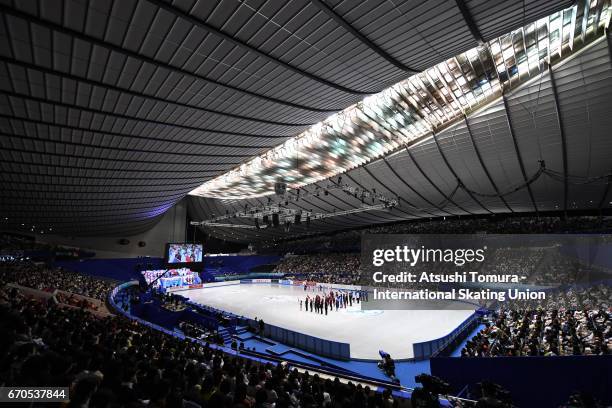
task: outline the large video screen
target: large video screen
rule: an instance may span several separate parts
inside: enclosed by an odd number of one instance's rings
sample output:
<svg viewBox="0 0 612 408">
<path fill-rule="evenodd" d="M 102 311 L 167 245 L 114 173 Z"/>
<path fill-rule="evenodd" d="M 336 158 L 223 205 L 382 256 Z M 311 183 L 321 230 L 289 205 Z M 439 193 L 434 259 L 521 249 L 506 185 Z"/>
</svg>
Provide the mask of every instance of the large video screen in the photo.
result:
<svg viewBox="0 0 612 408">
<path fill-rule="evenodd" d="M 166 260 L 168 264 L 179 264 L 202 263 L 203 249 L 203 244 L 181 243 L 171 243 L 167 245 Z"/>
</svg>

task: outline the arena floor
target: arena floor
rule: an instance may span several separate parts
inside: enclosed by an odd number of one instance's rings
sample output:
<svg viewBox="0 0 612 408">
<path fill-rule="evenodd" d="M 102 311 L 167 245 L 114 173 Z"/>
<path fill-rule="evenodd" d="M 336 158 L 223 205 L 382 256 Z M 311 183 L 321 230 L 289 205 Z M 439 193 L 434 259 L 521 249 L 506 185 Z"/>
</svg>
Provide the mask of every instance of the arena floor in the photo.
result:
<svg viewBox="0 0 612 408">
<path fill-rule="evenodd" d="M 358 305 L 332 312 L 326 316 L 299 309 L 299 301 L 307 296 L 302 287 L 267 284 L 241 284 L 184 291 L 179 293 L 197 303 L 251 318 L 263 318 L 264 322 L 298 332 L 312 335 L 324 339 L 349 343 L 352 358 L 361 359 L 379 359 L 378 350 L 382 349 L 391 354 L 394 359 L 407 359 L 413 357 L 412 343 L 439 338 L 449 333 L 467 318 L 472 312 L 468 310 L 384 310 L 362 311 Z"/>
</svg>

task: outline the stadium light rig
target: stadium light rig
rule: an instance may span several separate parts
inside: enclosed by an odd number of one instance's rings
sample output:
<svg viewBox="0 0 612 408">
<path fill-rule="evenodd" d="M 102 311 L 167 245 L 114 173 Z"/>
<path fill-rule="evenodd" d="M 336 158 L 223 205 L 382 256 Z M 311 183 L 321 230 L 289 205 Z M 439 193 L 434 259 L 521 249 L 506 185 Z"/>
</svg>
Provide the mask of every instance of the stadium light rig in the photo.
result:
<svg viewBox="0 0 612 408">
<path fill-rule="evenodd" d="M 442 62 L 429 69 L 414 75 L 333 115 L 299 135 L 194 189 L 189 195 L 227 199 L 247 199 L 273 194 L 275 182 L 286 183 L 288 189 L 297 189 L 342 173 L 393 152 L 416 141 L 429 137 L 497 98 L 506 91 L 546 71 L 549 66 L 572 54 L 576 50 L 605 34 L 610 22 L 611 8 L 610 2 L 584 0 L 571 7 L 552 14 Z"/>
<path fill-rule="evenodd" d="M 346 184 L 341 184 L 341 176 L 337 183 L 328 184 L 324 189 L 318 188 L 312 191 L 304 189 L 298 190 L 294 195 L 286 194 L 278 203 L 268 197 L 268 205 L 256 206 L 245 205 L 243 210 L 231 212 L 227 209 L 225 214 L 216 216 L 200 221 L 191 221 L 189 225 L 196 226 L 251 229 L 261 229 L 269 227 L 264 222 L 265 218 L 277 214 L 281 225 L 288 225 L 294 222 L 298 215 L 301 222 L 322 219 L 370 211 L 390 211 L 399 204 L 399 198 L 389 197 L 374 190 L 366 190 Z M 356 208 L 325 213 L 320 213 L 287 207 L 289 201 L 298 201 L 300 197 L 304 198 L 320 194 L 321 190 L 328 192 L 336 189 L 361 199 L 363 204 Z M 233 219 L 255 219 L 256 225 L 247 224 L 240 222 L 236 223 L 228 222 Z M 365 199 L 372 200 L 372 204 L 366 204 Z"/>
<path fill-rule="evenodd" d="M 371 205 L 362 205 L 361 207 L 345 210 L 326 213 L 321 213 L 310 211 L 291 209 L 293 208 L 282 208 L 276 205 L 250 208 L 247 210 L 219 216 L 207 220 L 199 221 L 190 221 L 190 225 L 194 226 L 213 227 L 244 229 L 264 229 L 269 228 L 269 225 L 258 223 L 264 220 L 264 217 L 279 214 L 279 225 L 290 225 L 295 222 L 295 217 L 299 216 L 301 222 L 308 222 L 323 219 L 370 211 L 382 211 L 389 210 L 395 207 L 398 203 L 380 203 Z M 234 218 L 257 220 L 256 225 L 241 223 L 222 222 Z"/>
</svg>

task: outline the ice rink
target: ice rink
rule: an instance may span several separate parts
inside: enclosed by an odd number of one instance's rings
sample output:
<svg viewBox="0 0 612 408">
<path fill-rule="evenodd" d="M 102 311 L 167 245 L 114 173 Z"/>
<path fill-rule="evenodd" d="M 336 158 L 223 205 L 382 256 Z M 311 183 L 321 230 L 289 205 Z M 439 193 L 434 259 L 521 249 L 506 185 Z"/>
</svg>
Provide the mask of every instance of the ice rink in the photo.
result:
<svg viewBox="0 0 612 408">
<path fill-rule="evenodd" d="M 379 359 L 378 350 L 382 349 L 388 352 L 395 359 L 413 358 L 412 343 L 436 339 L 449 333 L 471 315 L 470 310 L 381 310 L 363 311 L 354 303 L 352 307 L 331 312 L 326 316 L 304 310 L 300 311 L 299 300 L 305 298 L 307 293 L 312 296 L 318 292 L 304 292 L 303 287 L 272 284 L 238 284 L 233 285 L 183 291 L 179 293 L 198 303 L 251 318 L 263 318 L 264 322 L 298 332 L 333 341 L 350 343 L 351 358 L 364 359 Z"/>
</svg>

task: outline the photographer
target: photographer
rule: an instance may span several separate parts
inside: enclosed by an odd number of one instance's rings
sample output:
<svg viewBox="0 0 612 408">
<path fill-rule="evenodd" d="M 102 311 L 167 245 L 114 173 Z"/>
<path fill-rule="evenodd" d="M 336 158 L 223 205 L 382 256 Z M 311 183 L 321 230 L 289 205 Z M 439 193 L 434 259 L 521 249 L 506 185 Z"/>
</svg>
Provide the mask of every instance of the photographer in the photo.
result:
<svg viewBox="0 0 612 408">
<path fill-rule="evenodd" d="M 412 408 L 440 408 L 439 395 L 448 395 L 450 392 L 450 385 L 439 378 L 426 374 L 421 374 L 415 377 L 415 381 L 423 385 L 423 387 L 418 387 L 413 390 L 411 397 L 411 404 Z"/>
<path fill-rule="evenodd" d="M 379 350 L 379 354 L 383 360 L 377 364 L 380 369 L 384 371 L 386 375 L 390 377 L 393 382 L 399 384 L 399 381 L 395 375 L 395 362 L 391 357 L 389 353 L 384 352 L 383 350 Z"/>
</svg>

